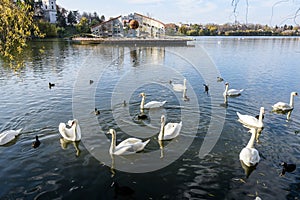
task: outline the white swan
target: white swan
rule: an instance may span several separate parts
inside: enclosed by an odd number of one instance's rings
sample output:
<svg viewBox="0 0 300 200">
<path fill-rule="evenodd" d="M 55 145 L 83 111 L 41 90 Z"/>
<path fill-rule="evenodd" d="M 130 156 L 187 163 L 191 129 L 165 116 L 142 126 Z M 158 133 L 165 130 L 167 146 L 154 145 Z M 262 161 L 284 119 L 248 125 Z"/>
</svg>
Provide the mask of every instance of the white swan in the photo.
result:
<svg viewBox="0 0 300 200">
<path fill-rule="evenodd" d="M 290 98 L 290 102 L 289 104 L 282 102 L 278 102 L 271 107 L 273 107 L 273 111 L 281 111 L 285 112 L 293 110 L 294 106 L 294 96 L 298 96 L 298 93 L 296 92 L 291 92 Z"/>
<path fill-rule="evenodd" d="M 235 89 L 229 89 L 229 83 L 225 83 L 225 90 L 223 94 L 223 96 L 238 96 L 242 93 L 244 89 L 239 90 Z"/>
<path fill-rule="evenodd" d="M 116 132 L 114 129 L 110 129 L 108 133 L 112 135 L 111 145 L 109 151 L 110 154 L 117 155 L 128 155 L 133 154 L 137 152 L 142 151 L 149 142 L 151 140 L 149 139 L 143 142 L 141 139 L 135 138 L 128 138 L 120 143 L 116 146 Z"/>
<path fill-rule="evenodd" d="M 14 139 L 15 139 L 15 137 L 19 135 L 22 129 L 23 128 L 16 130 L 7 130 L 1 133 L 0 136 L 0 145 L 4 145 L 8 143 Z"/>
<path fill-rule="evenodd" d="M 165 117 L 163 114 L 161 117 L 161 128 L 160 132 L 158 136 L 158 140 L 169 140 L 174 138 L 178 136 L 182 127 L 182 121 L 179 123 L 169 123 L 165 125 Z"/>
<path fill-rule="evenodd" d="M 79 125 L 78 120 L 74 119 L 75 120 L 69 120 L 68 122 L 68 126 L 69 124 L 70 128 L 67 128 L 65 123 L 60 123 L 59 126 L 59 131 L 62 137 L 67 140 L 70 141 L 80 141 L 81 139 L 81 130 Z"/>
<path fill-rule="evenodd" d="M 245 125 L 248 126 L 255 128 L 262 128 L 264 126 L 263 121 L 263 116 L 265 112 L 264 111 L 264 107 L 261 107 L 260 109 L 260 113 L 258 119 L 255 117 L 248 115 L 243 115 L 238 112 L 236 112 L 238 116 L 240 122 Z"/>
<path fill-rule="evenodd" d="M 144 109 L 157 108 L 162 107 L 167 101 L 160 102 L 158 101 L 151 101 L 146 104 L 145 103 L 146 94 L 144 93 L 140 93 L 140 95 L 142 98 L 140 106 L 140 109 Z"/>
<path fill-rule="evenodd" d="M 180 92 L 186 89 L 186 80 L 184 77 L 183 84 L 176 84 L 172 83 L 171 79 L 170 81 L 171 86 L 172 85 L 174 91 Z"/>
<path fill-rule="evenodd" d="M 255 166 L 260 160 L 259 152 L 254 148 L 254 143 L 256 136 L 257 130 L 254 128 L 252 128 L 248 131 L 251 132 L 251 137 L 246 147 L 244 147 L 241 151 L 239 155 L 239 159 L 248 167 Z"/>
</svg>

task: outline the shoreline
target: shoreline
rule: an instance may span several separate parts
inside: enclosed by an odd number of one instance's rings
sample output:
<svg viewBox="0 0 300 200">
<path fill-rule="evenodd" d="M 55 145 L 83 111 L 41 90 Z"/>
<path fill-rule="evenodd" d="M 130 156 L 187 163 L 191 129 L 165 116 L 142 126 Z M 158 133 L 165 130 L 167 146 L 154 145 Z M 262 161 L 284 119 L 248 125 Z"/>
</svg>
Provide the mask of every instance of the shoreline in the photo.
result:
<svg viewBox="0 0 300 200">
<path fill-rule="evenodd" d="M 70 39 L 74 42 L 82 44 L 92 44 L 119 45 L 145 45 L 166 46 L 188 46 L 188 42 L 194 40 L 190 38 L 179 37 L 169 38 L 97 38 L 77 37 Z"/>
</svg>

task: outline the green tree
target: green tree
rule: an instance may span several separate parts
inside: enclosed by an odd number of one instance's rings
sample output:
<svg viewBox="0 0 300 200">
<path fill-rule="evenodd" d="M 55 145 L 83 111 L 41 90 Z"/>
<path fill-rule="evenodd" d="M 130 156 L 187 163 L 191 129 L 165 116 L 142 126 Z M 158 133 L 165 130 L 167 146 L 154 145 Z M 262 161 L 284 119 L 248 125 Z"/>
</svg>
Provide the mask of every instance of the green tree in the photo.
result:
<svg viewBox="0 0 300 200">
<path fill-rule="evenodd" d="M 69 11 L 68 16 L 67 14 L 67 19 L 68 23 L 72 26 L 75 24 L 77 24 L 77 21 L 78 11 Z"/>
<path fill-rule="evenodd" d="M 183 25 L 179 28 L 178 32 L 184 35 L 186 35 L 186 34 L 188 30 L 186 26 L 184 25 Z"/>
<path fill-rule="evenodd" d="M 65 27 L 67 26 L 66 21 L 67 10 L 63 8 L 60 8 L 58 5 L 57 7 L 57 26 L 61 27 Z"/>
<path fill-rule="evenodd" d="M 26 45 L 27 40 L 33 36 L 40 37 L 44 37 L 40 32 L 38 27 L 34 24 L 33 19 L 34 14 L 31 10 L 31 6 L 22 1 L 18 1 L 15 3 L 10 0 L 0 0 L 0 55 L 5 58 L 9 60 L 13 67 L 13 61 L 17 62 L 17 58 L 22 52 Z M 21 63 L 17 63 L 17 67 L 21 65 Z"/>
<path fill-rule="evenodd" d="M 213 36 L 217 35 L 218 29 L 218 27 L 214 25 L 208 25 L 208 27 L 207 27 L 211 36 Z"/>
<path fill-rule="evenodd" d="M 45 37 L 56 37 L 58 36 L 57 31 L 56 25 L 49 23 L 51 22 L 42 21 L 42 20 L 38 22 L 38 26 L 42 33 L 43 32 L 45 35 Z"/>
<path fill-rule="evenodd" d="M 199 31 L 198 31 L 194 29 L 190 30 L 189 30 L 185 33 L 189 36 L 198 36 L 199 35 Z"/>
<path fill-rule="evenodd" d="M 89 25 L 88 23 L 88 19 L 86 17 L 82 17 L 79 23 L 77 25 L 76 23 L 76 28 L 79 33 L 89 33 L 90 31 Z"/>
</svg>

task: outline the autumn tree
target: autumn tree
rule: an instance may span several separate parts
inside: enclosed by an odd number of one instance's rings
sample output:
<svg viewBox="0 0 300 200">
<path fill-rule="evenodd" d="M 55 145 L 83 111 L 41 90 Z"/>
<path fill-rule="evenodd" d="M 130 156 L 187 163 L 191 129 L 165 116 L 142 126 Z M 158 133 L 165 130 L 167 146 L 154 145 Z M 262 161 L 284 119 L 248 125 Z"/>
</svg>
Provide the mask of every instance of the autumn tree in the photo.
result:
<svg viewBox="0 0 300 200">
<path fill-rule="evenodd" d="M 79 33 L 89 33 L 90 31 L 89 25 L 88 23 L 88 19 L 86 17 L 82 17 L 79 23 L 77 25 L 76 23 L 76 28 Z"/>
<path fill-rule="evenodd" d="M 34 24 L 33 19 L 34 14 L 30 5 L 25 3 L 24 1 L 20 1 L 14 2 L 11 0 L 0 0 L 0 55 L 11 62 L 11 67 L 14 60 L 15 62 L 17 58 L 21 53 L 26 45 L 27 40 L 33 36 L 40 37 L 44 36 L 40 32 L 38 27 Z M 17 64 L 20 65 L 20 63 Z"/>
<path fill-rule="evenodd" d="M 188 28 L 184 25 L 183 25 L 179 28 L 178 32 L 182 34 L 186 35 L 186 34 L 188 30 Z"/>
</svg>

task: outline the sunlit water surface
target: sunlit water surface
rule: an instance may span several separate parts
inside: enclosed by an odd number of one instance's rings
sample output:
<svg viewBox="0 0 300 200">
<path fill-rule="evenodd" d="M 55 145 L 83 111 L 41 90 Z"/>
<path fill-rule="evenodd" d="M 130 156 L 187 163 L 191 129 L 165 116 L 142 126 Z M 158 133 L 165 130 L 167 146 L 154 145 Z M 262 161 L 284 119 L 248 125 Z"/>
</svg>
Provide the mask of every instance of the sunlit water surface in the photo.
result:
<svg viewBox="0 0 300 200">
<path fill-rule="evenodd" d="M 0 131 L 23 128 L 22 134 L 9 144 L 0 147 L 0 199 L 9 199 L 158 199 L 254 199 L 257 195 L 263 199 L 300 199 L 300 182 L 299 169 L 280 177 L 282 161 L 299 164 L 300 154 L 300 98 L 295 96 L 295 105 L 290 120 L 286 120 L 286 115 L 271 113 L 272 105 L 278 101 L 289 102 L 290 92 L 295 91 L 300 92 L 300 72 L 299 68 L 300 38 L 278 38 L 198 37 L 187 47 L 166 47 L 77 45 L 62 41 L 33 42 L 25 53 L 25 67 L 17 71 L 10 70 L 4 62 L 0 62 Z M 86 87 L 79 88 L 83 95 L 89 88 L 94 87 L 94 106 L 100 110 L 101 114 L 95 117 L 90 107 L 82 111 L 96 119 L 98 132 L 91 138 L 97 147 L 97 134 L 103 135 L 110 128 L 117 129 L 117 143 L 129 136 L 141 127 L 153 127 L 153 134 L 142 138 L 150 138 L 150 142 L 139 156 L 149 156 L 148 152 L 157 151 L 160 157 L 160 148 L 157 141 L 157 136 L 160 126 L 160 115 L 165 113 L 168 122 L 178 122 L 183 119 L 183 127 L 180 136 L 172 142 L 191 141 L 189 146 L 176 152 L 171 147 L 172 143 L 166 142 L 163 157 L 155 160 L 161 162 L 173 153 L 178 153 L 178 158 L 165 167 L 151 172 L 139 173 L 130 173 L 119 170 L 119 165 L 114 170 L 112 165 L 92 156 L 90 146 L 86 146 L 85 137 L 91 137 L 90 133 L 82 132 L 83 142 L 79 143 L 80 155 L 76 157 L 76 151 L 71 143 L 65 150 L 61 148 L 58 124 L 73 118 L 73 93 L 79 80 L 84 80 Z M 239 153 L 249 140 L 250 134 L 237 120 L 237 111 L 243 114 L 257 115 L 261 106 L 265 106 L 264 130 L 255 146 L 260 153 L 261 161 L 247 179 L 239 159 Z M 203 69 L 199 66 L 189 65 L 189 58 L 184 58 L 175 53 L 186 50 L 193 51 L 193 56 L 204 51 L 220 74 L 230 84 L 230 88 L 245 89 L 241 96 L 228 99 L 228 107 L 223 105 L 224 82 L 217 82 L 217 75 L 213 78 L 202 77 L 195 69 Z M 213 149 L 204 157 L 199 158 L 199 150 L 202 145 L 212 119 L 224 117 L 225 121 L 222 131 Z M 167 101 L 164 107 L 153 111 L 145 111 L 152 118 L 143 121 L 137 120 L 142 91 L 147 94 L 146 101 L 154 100 Z M 168 81 L 182 82 L 181 77 L 187 77 L 189 90 L 186 92 L 191 101 L 183 101 L 180 94 L 173 91 Z M 127 195 L 115 190 L 112 183 L 131 188 L 135 193 Z M 220 90 L 210 90 L 208 96 L 204 91 L 203 83 L 217 86 Z M 36 150 L 30 146 L 37 134 L 42 143 Z M 109 147 L 111 136 L 105 136 L 105 140 L 99 142 L 100 147 Z M 87 97 L 79 94 L 76 100 L 83 103 L 87 101 Z M 177 71 L 180 76 L 168 75 L 167 68 Z M 88 66 L 97 66 L 102 69 L 99 75 Z M 147 76 L 151 77 L 152 83 L 140 84 Z M 48 88 L 49 81 L 55 83 L 55 87 Z M 212 110 L 221 115 L 212 116 Z M 95 125 L 81 123 L 82 127 Z M 126 128 L 130 129 L 132 133 L 126 133 Z M 123 113 L 128 114 L 125 121 Z M 91 76 L 94 82 L 90 84 Z M 117 91 L 120 86 L 123 91 Z M 116 96 L 120 99 L 112 100 Z M 196 127 L 195 131 L 189 131 Z"/>
</svg>

